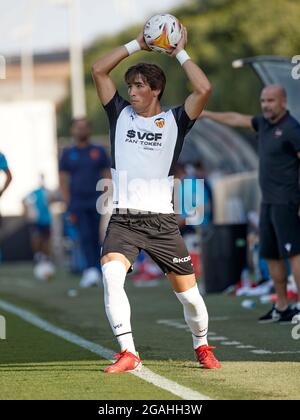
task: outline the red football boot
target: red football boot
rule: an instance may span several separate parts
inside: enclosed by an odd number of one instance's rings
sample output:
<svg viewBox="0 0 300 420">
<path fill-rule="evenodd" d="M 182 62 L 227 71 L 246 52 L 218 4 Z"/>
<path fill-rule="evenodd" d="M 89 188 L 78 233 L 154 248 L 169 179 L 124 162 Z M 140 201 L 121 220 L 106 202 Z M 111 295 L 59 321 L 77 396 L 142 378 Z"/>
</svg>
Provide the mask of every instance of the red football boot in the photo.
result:
<svg viewBox="0 0 300 420">
<path fill-rule="evenodd" d="M 214 369 L 221 368 L 221 364 L 218 361 L 214 355 L 212 351 L 216 347 L 205 345 L 201 345 L 203 346 L 200 346 L 195 350 L 197 359 L 202 367 L 208 369 Z"/>
<path fill-rule="evenodd" d="M 106 373 L 117 373 L 126 372 L 137 371 L 141 369 L 142 365 L 140 358 L 132 353 L 126 350 L 125 351 L 118 353 L 120 354 L 115 354 L 114 357 L 118 359 L 111 365 L 104 369 L 105 374 Z"/>
</svg>

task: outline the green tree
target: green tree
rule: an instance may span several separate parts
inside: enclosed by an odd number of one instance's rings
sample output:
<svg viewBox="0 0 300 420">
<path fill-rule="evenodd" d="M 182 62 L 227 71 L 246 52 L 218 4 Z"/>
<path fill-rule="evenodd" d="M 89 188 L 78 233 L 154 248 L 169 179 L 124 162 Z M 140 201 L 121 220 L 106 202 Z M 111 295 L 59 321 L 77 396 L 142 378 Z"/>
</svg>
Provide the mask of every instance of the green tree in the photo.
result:
<svg viewBox="0 0 300 420">
<path fill-rule="evenodd" d="M 258 79 L 250 69 L 234 70 L 231 65 L 232 61 L 238 58 L 260 55 L 275 55 L 291 57 L 300 53 L 300 2 L 295 0 L 249 0 L 245 2 L 240 0 L 191 0 L 186 2 L 184 6 L 170 12 L 176 15 L 188 29 L 188 51 L 192 58 L 204 69 L 213 85 L 213 92 L 207 108 L 218 110 L 235 110 L 240 112 L 253 113 L 259 112 L 259 104 L 258 99 L 261 85 Z M 131 56 L 113 71 L 112 76 L 120 93 L 126 96 L 126 87 L 123 81 L 123 75 L 129 66 L 139 61 L 154 62 L 163 68 L 167 76 L 167 84 L 162 103 L 167 106 L 182 103 L 189 92 L 188 82 L 183 71 L 175 61 L 162 54 L 142 52 Z M 95 133 L 104 134 L 108 132 L 106 117 L 97 97 L 91 76 L 90 69 L 93 62 L 101 55 L 115 47 L 123 44 L 134 38 L 141 28 L 136 26 L 117 35 L 97 41 L 85 54 L 85 75 L 88 110 L 88 117 L 92 120 Z M 59 135 L 68 135 L 68 123 L 70 119 L 70 100 L 67 99 L 60 113 L 59 124 Z"/>
</svg>

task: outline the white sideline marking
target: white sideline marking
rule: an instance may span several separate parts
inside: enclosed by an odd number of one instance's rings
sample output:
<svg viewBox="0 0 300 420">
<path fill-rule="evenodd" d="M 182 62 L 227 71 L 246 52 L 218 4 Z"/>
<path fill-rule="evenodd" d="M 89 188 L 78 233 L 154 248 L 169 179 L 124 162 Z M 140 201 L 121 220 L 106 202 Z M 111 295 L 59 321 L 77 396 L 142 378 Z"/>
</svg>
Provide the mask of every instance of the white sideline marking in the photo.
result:
<svg viewBox="0 0 300 420">
<path fill-rule="evenodd" d="M 238 349 L 243 349 L 247 350 L 248 348 L 251 353 L 263 355 L 266 354 L 300 354 L 300 351 L 279 351 L 275 352 L 268 350 L 261 349 L 257 349 L 252 345 L 246 345 L 238 341 L 226 341 L 230 339 L 224 336 L 217 336 L 215 332 L 208 332 L 209 340 L 212 341 L 219 341 L 222 345 L 229 346 L 234 346 Z M 157 323 L 181 329 L 185 329 L 186 331 L 190 331 L 186 324 L 174 319 L 163 319 L 161 320 L 157 320 Z M 219 317 L 223 319 L 227 317 Z"/>
<path fill-rule="evenodd" d="M 0 308 L 21 318 L 22 319 L 44 331 L 51 333 L 98 355 L 105 359 L 112 360 L 114 352 L 95 343 L 87 340 L 66 330 L 56 327 L 48 322 L 26 310 L 20 308 L 7 302 L 0 300 Z M 210 398 L 205 395 L 183 386 L 175 382 L 157 374 L 144 366 L 140 372 L 130 372 L 134 375 L 181 398 L 185 400 L 209 400 Z"/>
<path fill-rule="evenodd" d="M 224 336 L 216 336 L 212 335 L 214 336 L 210 337 L 210 341 L 222 341 L 220 342 L 227 340 L 228 340 L 228 338 Z"/>
<path fill-rule="evenodd" d="M 157 323 L 173 327 L 180 329 L 184 329 L 189 332 L 189 328 L 186 324 L 176 320 L 168 320 L 163 319 L 161 320 L 157 320 Z"/>
<path fill-rule="evenodd" d="M 250 352 L 257 354 L 280 354 L 278 355 L 283 354 L 281 355 L 288 354 L 300 354 L 300 351 L 277 351 L 261 350 L 253 350 Z"/>
<path fill-rule="evenodd" d="M 160 324 L 169 326 L 180 329 L 184 329 L 185 331 L 190 332 L 189 327 L 184 323 L 180 321 L 178 321 L 174 319 L 160 319 L 162 320 L 157 320 L 157 323 Z M 216 333 L 214 332 L 208 332 L 208 336 L 209 336 L 211 341 L 217 341 L 228 340 L 228 338 L 226 337 L 220 336 L 216 336 Z"/>
</svg>

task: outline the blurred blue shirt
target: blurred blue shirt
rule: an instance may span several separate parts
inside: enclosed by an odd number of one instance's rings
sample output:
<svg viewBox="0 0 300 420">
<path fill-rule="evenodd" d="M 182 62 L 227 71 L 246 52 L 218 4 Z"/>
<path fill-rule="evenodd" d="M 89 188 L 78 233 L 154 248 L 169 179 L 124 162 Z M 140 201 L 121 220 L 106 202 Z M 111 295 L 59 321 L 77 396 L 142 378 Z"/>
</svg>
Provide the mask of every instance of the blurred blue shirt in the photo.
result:
<svg viewBox="0 0 300 420">
<path fill-rule="evenodd" d="M 8 166 L 7 161 L 5 157 L 1 152 L 0 155 L 0 170 L 4 170 L 4 171 L 8 169 Z"/>
<path fill-rule="evenodd" d="M 207 225 L 211 224 L 213 220 L 212 203 L 212 194 L 210 186 L 204 178 L 202 188 L 197 187 L 197 178 L 190 176 L 186 176 L 181 179 L 181 185 L 176 195 L 177 195 L 176 200 L 173 204 L 178 205 L 178 199 L 180 205 L 177 209 L 182 209 L 178 215 L 179 218 L 186 219 L 192 217 L 190 221 L 193 224 L 187 224 L 181 228 L 181 234 L 196 233 L 195 226 L 202 225 Z M 197 215 L 194 215 L 195 209 L 200 207 L 204 210 Z"/>
<path fill-rule="evenodd" d="M 38 225 L 43 226 L 48 226 L 51 224 L 52 218 L 51 214 L 49 210 L 49 193 L 47 189 L 43 187 L 40 187 L 27 195 L 24 201 L 27 209 L 28 216 L 31 222 Z"/>
<path fill-rule="evenodd" d="M 105 150 L 103 147 L 96 145 L 90 144 L 87 146 L 82 148 L 75 146 L 64 149 L 59 164 L 59 170 L 66 172 L 70 175 L 70 201 L 69 210 L 73 211 L 85 209 L 96 209 L 96 202 L 100 194 L 96 189 L 97 182 L 101 179 L 101 171 L 110 167 L 110 162 Z"/>
<path fill-rule="evenodd" d="M 182 179 L 182 192 L 181 196 L 182 204 L 182 211 L 181 216 L 185 218 L 189 216 L 191 210 L 197 207 L 203 206 L 204 210 L 203 217 L 203 221 L 199 224 L 206 225 L 212 222 L 212 195 L 211 190 L 206 180 L 203 180 L 203 190 L 198 191 L 196 184 L 197 178 L 191 176 L 187 176 Z M 190 182 L 184 184 L 184 180 L 189 180 Z"/>
</svg>

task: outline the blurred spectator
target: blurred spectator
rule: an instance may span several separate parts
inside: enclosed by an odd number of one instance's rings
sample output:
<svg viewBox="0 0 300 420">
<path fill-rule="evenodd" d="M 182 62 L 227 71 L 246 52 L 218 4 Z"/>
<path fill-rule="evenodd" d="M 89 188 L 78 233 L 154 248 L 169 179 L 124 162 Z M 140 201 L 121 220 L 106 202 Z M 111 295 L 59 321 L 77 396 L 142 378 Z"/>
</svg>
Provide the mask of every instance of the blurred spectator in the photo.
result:
<svg viewBox="0 0 300 420">
<path fill-rule="evenodd" d="M 203 180 L 204 186 L 204 190 L 203 203 L 200 203 L 200 207 L 202 205 L 203 209 L 203 220 L 201 223 L 202 226 L 211 224 L 213 220 L 213 201 L 212 190 L 208 181 L 207 175 L 203 166 L 201 162 L 199 161 L 193 165 L 194 171 L 195 172 L 191 172 L 192 179 L 199 179 Z M 197 199 L 195 203 L 198 203 Z M 201 211 L 200 215 L 202 214 Z"/>
<path fill-rule="evenodd" d="M 3 186 L 1 187 L 0 188 L 0 197 L 2 196 L 4 192 L 8 187 L 12 180 L 12 176 L 10 171 L 8 165 L 7 161 L 4 155 L 0 151 L 0 171 L 2 171 L 5 173 L 6 177 L 6 179 Z"/>
<path fill-rule="evenodd" d="M 100 278 L 100 245 L 99 230 L 100 216 L 96 209 L 96 204 L 99 194 L 96 190 L 97 183 L 101 177 L 110 178 L 110 163 L 104 148 L 90 142 L 91 129 L 88 121 L 84 118 L 73 120 L 71 130 L 75 145 L 64 149 L 59 163 L 60 177 L 60 185 L 62 196 L 66 204 L 66 208 L 69 213 L 69 219 L 76 227 L 78 232 L 81 249 L 85 259 L 85 268 L 80 283 L 80 287 L 88 287 L 99 284 Z"/>
<path fill-rule="evenodd" d="M 270 280 L 270 276 L 266 260 L 260 256 L 259 247 L 260 249 L 259 240 L 259 214 L 255 211 L 251 211 L 248 215 L 248 236 L 247 234 L 248 251 L 249 255 L 248 256 L 249 264 L 252 269 L 254 273 L 255 281 L 257 285 L 266 282 Z"/>
<path fill-rule="evenodd" d="M 212 193 L 208 182 L 207 182 L 204 169 L 200 161 L 196 163 L 184 165 L 178 163 L 175 172 L 175 178 L 182 182 L 179 184 L 175 183 L 175 188 L 177 187 L 174 197 L 175 208 L 179 208 L 180 212 L 177 216 L 179 227 L 192 260 L 196 275 L 198 277 L 202 273 L 201 264 L 201 232 L 204 226 L 209 226 L 212 222 L 213 218 L 212 209 Z M 203 190 L 197 190 L 197 180 L 203 180 Z M 186 219 L 192 215 L 193 224 L 188 224 Z"/>
<path fill-rule="evenodd" d="M 0 151 L 0 172 L 4 171 L 6 178 L 4 184 L 2 187 L 0 185 L 0 198 L 8 187 L 12 180 L 12 176 L 10 170 L 9 170 L 7 161 L 4 155 Z M 0 225 L 1 223 L 1 214 L 0 216 Z"/>
<path fill-rule="evenodd" d="M 51 228 L 52 218 L 49 207 L 51 201 L 54 201 L 54 195 L 50 191 L 46 189 L 44 182 L 44 176 L 41 175 L 39 187 L 28 194 L 23 200 L 24 214 L 30 225 L 31 244 L 34 256 L 34 261 L 38 262 L 45 259 L 50 259 L 51 253 L 50 239 L 51 237 Z"/>
<path fill-rule="evenodd" d="M 86 262 L 85 258 L 81 249 L 78 230 L 76 225 L 72 221 L 72 216 L 69 212 L 62 213 L 62 220 L 64 243 L 64 258 L 65 266 L 74 274 L 78 273 L 82 273 L 86 266 Z"/>
<path fill-rule="evenodd" d="M 35 277 L 41 280 L 49 280 L 54 275 L 55 269 L 53 264 L 51 261 L 51 228 L 52 218 L 49 206 L 51 202 L 55 201 L 57 199 L 56 194 L 46 189 L 44 182 L 44 176 L 41 175 L 39 187 L 28 194 L 23 200 L 24 212 L 25 217 L 30 225 L 30 234 L 32 250 L 33 250 L 35 266 L 34 271 Z"/>
<path fill-rule="evenodd" d="M 288 99 L 286 90 L 283 85 L 275 84 L 269 84 L 262 89 L 260 97 L 261 114 L 256 116 L 231 112 L 217 112 L 205 111 L 201 114 L 201 118 L 206 117 L 214 121 L 234 127 L 240 127 L 254 130 L 257 134 L 259 145 L 258 149 L 259 159 L 259 182 L 262 194 L 262 199 L 260 211 L 260 253 L 267 261 L 278 299 L 276 304 L 265 314 L 259 318 L 259 322 L 264 323 L 283 322 L 291 322 L 294 316 L 300 314 L 300 193 L 299 186 L 300 132 L 300 124 L 289 112 L 287 108 Z M 286 259 L 289 260 L 298 291 L 298 300 L 294 305 L 290 305 L 288 301 Z"/>
</svg>

